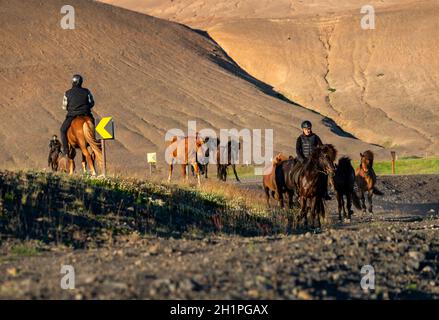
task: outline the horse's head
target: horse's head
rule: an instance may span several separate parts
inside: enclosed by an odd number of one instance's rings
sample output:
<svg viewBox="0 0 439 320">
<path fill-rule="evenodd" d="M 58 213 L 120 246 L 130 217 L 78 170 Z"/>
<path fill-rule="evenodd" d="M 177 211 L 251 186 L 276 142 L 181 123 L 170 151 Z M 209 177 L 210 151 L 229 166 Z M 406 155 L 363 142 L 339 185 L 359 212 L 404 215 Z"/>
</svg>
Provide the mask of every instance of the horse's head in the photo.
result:
<svg viewBox="0 0 439 320">
<path fill-rule="evenodd" d="M 367 172 L 373 167 L 374 155 L 372 151 L 368 150 L 363 153 L 360 153 L 361 158 L 360 165 L 363 170 L 363 171 Z"/>
<path fill-rule="evenodd" d="M 275 157 L 272 161 L 273 166 L 275 166 L 280 163 L 289 159 L 288 157 L 281 153 L 280 153 L 275 156 Z"/>
<path fill-rule="evenodd" d="M 335 148 L 332 144 L 325 144 L 326 145 L 324 145 L 317 147 L 313 153 L 314 160 L 318 163 L 320 168 L 327 174 L 332 176 L 333 175 L 335 171 L 335 167 L 334 162 L 336 158 L 337 154 L 337 150 Z"/>
</svg>

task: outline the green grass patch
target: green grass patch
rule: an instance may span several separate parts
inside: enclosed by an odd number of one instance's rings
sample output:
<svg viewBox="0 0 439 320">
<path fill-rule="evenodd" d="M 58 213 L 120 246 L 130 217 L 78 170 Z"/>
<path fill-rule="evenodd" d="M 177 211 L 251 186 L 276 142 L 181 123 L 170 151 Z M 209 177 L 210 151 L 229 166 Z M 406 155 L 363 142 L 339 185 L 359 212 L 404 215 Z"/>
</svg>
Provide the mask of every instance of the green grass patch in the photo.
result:
<svg viewBox="0 0 439 320">
<path fill-rule="evenodd" d="M 37 254 L 38 254 L 38 249 L 32 246 L 24 245 L 17 245 L 11 248 L 11 253 L 18 256 L 33 256 Z"/>
<path fill-rule="evenodd" d="M 439 174 L 439 159 L 435 158 L 427 159 L 411 157 L 397 159 L 395 165 L 395 173 L 400 175 L 423 174 Z M 375 172 L 379 175 L 388 175 L 392 174 L 392 166 L 391 161 L 374 161 L 374 168 Z M 355 160 L 353 163 L 354 167 L 358 166 L 359 162 Z"/>
<path fill-rule="evenodd" d="M 439 174 L 439 158 L 423 158 L 417 157 L 411 156 L 413 157 L 402 157 L 397 160 L 395 164 L 395 173 L 399 175 L 428 174 Z M 374 161 L 374 169 L 377 175 L 388 175 L 392 174 L 392 164 L 390 160 L 388 161 Z M 262 176 L 254 176 L 255 166 L 238 166 L 237 168 L 238 176 L 244 178 L 260 178 L 262 182 Z M 356 160 L 351 162 L 355 169 L 359 166 L 359 160 Z M 229 172 L 228 179 L 234 179 L 230 170 Z"/>
</svg>

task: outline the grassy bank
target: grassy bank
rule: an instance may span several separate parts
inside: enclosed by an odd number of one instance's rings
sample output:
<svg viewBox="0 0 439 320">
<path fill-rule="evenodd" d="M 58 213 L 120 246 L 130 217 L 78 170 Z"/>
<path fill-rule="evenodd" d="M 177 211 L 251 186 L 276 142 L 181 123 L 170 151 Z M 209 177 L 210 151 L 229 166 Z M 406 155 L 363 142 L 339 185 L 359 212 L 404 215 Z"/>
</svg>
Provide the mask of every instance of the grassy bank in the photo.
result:
<svg viewBox="0 0 439 320">
<path fill-rule="evenodd" d="M 267 211 L 260 200 L 250 191 L 246 191 L 233 186 L 214 182 L 205 183 L 200 189 L 186 184 L 176 185 L 130 179 L 106 178 L 93 179 L 78 176 L 72 177 L 56 174 L 26 171 L 28 172 L 0 172 L 0 240 L 9 238 L 27 240 L 37 240 L 46 243 L 62 244 L 76 248 L 92 247 L 114 241 L 117 236 L 134 234 L 170 237 L 180 237 L 184 236 L 197 237 L 212 233 L 237 234 L 244 236 L 252 236 L 281 233 L 285 232 L 288 224 L 288 213 Z"/>
</svg>

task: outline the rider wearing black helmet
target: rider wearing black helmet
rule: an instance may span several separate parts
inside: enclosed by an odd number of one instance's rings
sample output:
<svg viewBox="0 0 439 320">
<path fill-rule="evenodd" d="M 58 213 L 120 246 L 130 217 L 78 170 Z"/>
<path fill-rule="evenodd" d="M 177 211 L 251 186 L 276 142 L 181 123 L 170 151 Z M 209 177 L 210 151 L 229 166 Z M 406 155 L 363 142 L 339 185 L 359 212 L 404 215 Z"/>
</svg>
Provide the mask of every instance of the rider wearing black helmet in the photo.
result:
<svg viewBox="0 0 439 320">
<path fill-rule="evenodd" d="M 315 148 L 323 144 L 321 140 L 318 135 L 314 134 L 312 131 L 312 125 L 310 121 L 304 120 L 301 125 L 303 132 L 297 139 L 296 144 L 296 152 L 298 160 L 303 163 L 307 160 L 312 153 Z M 325 198 L 327 200 L 331 200 L 331 198 L 327 192 Z M 327 187 L 327 180 L 326 185 Z"/>
<path fill-rule="evenodd" d="M 61 137 L 63 148 L 62 153 L 66 155 L 68 151 L 67 131 L 71 124 L 73 120 L 76 116 L 86 115 L 91 117 L 94 123 L 94 118 L 91 111 L 94 105 L 94 101 L 93 97 L 91 93 L 88 89 L 82 87 L 83 79 L 81 75 L 77 74 L 72 77 L 72 88 L 67 91 L 66 92 L 63 99 L 63 104 L 62 108 L 67 111 L 67 115 L 65 120 L 61 127 Z"/>
<path fill-rule="evenodd" d="M 58 139 L 57 135 L 53 135 L 49 143 L 49 147 L 50 153 L 49 151 L 48 163 L 50 167 L 52 159 L 52 154 L 55 153 L 60 153 L 61 151 L 62 146 L 60 141 Z"/>
<path fill-rule="evenodd" d="M 310 121 L 307 120 L 302 122 L 301 126 L 303 133 L 297 138 L 296 145 L 296 152 L 298 160 L 303 163 L 310 156 L 312 152 L 317 146 L 322 145 L 322 141 L 317 135 L 312 132 L 312 125 Z"/>
</svg>

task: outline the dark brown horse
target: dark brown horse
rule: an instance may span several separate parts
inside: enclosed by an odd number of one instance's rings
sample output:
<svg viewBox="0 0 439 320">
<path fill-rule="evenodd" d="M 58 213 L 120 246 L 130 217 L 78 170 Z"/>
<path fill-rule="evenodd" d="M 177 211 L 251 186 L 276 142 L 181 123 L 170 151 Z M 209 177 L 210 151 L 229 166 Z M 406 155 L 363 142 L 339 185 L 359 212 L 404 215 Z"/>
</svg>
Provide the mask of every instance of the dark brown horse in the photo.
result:
<svg viewBox="0 0 439 320">
<path fill-rule="evenodd" d="M 317 227 L 321 227 L 321 220 L 325 218 L 324 198 L 327 187 L 327 180 L 324 176 L 328 176 L 332 177 L 335 171 L 334 163 L 337 153 L 337 152 L 333 145 L 329 144 L 325 144 L 316 148 L 310 156 L 296 173 L 297 179 L 299 201 L 301 208 L 298 219 L 298 222 L 304 219 L 306 226 L 308 223 L 307 218 L 308 210 L 311 214 L 314 227 L 317 221 Z"/>
<path fill-rule="evenodd" d="M 289 159 L 288 157 L 280 153 L 273 159 L 271 168 L 267 168 L 267 172 L 264 172 L 263 179 L 263 188 L 266 195 L 267 207 L 270 208 L 270 196 L 279 201 L 280 207 L 284 208 L 283 194 L 279 189 L 278 184 L 276 180 L 276 169 L 280 164 Z"/>
<path fill-rule="evenodd" d="M 217 139 L 217 176 L 219 180 L 226 181 L 227 179 L 227 170 L 229 166 L 231 166 L 235 175 L 236 181 L 240 182 L 236 169 L 236 165 L 235 161 L 237 160 L 240 148 L 240 141 L 233 141 L 229 140 L 226 146 L 222 146 L 219 139 Z"/>
<path fill-rule="evenodd" d="M 351 164 L 351 159 L 348 157 L 343 157 L 339 159 L 333 179 L 333 183 L 337 198 L 338 208 L 339 220 L 342 221 L 342 210 L 344 218 L 351 219 L 353 213 L 352 208 L 352 202 L 357 209 L 361 210 L 361 205 L 358 197 L 354 190 L 355 180 L 355 173 L 354 169 Z M 346 197 L 346 207 L 345 204 L 344 197 Z"/>
<path fill-rule="evenodd" d="M 201 147 L 205 141 L 197 134 L 190 142 L 189 137 L 178 137 L 176 136 L 172 137 L 169 146 L 171 146 L 170 153 L 167 157 L 170 159 L 169 168 L 168 182 L 172 181 L 171 180 L 173 171 L 174 163 L 181 165 L 181 169 L 182 175 L 187 181 L 189 176 L 185 173 L 188 165 L 192 166 L 194 170 L 197 177 L 198 185 L 201 185 L 200 172 L 197 160 L 197 154 L 203 151 Z"/>
<path fill-rule="evenodd" d="M 58 171 L 59 163 L 58 165 L 59 158 L 61 151 L 59 147 L 55 147 L 50 149 L 49 158 L 48 164 L 52 171 L 54 172 Z"/>
<path fill-rule="evenodd" d="M 368 210 L 371 214 L 373 212 L 372 203 L 372 198 L 373 194 L 380 195 L 384 194 L 375 187 L 377 180 L 377 178 L 373 168 L 374 155 L 372 151 L 368 150 L 360 154 L 361 158 L 360 164 L 355 173 L 356 178 L 356 182 L 359 189 L 363 212 L 366 212 L 365 193 L 367 193 L 368 205 Z"/>
<path fill-rule="evenodd" d="M 76 155 L 76 149 L 80 149 L 82 153 L 82 165 L 84 172 L 86 169 L 86 161 L 90 169 L 92 175 L 96 177 L 95 159 L 97 160 L 100 166 L 102 166 L 102 155 L 101 144 L 95 139 L 95 127 L 92 119 L 88 116 L 78 116 L 73 121 L 67 132 L 68 145 L 69 173 L 73 175 L 75 168 L 75 164 L 74 159 Z M 92 151 L 87 150 L 89 146 Z"/>
</svg>

